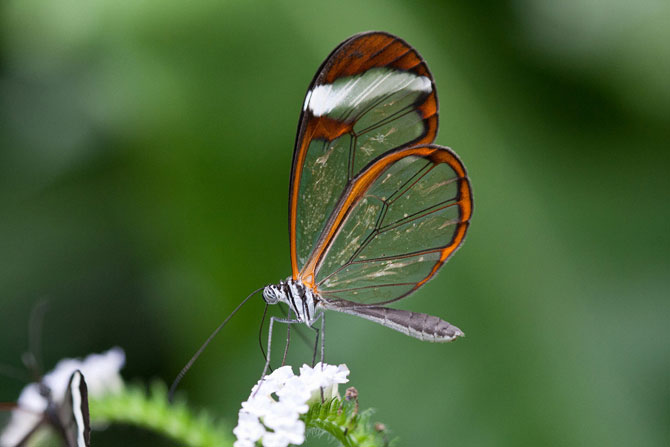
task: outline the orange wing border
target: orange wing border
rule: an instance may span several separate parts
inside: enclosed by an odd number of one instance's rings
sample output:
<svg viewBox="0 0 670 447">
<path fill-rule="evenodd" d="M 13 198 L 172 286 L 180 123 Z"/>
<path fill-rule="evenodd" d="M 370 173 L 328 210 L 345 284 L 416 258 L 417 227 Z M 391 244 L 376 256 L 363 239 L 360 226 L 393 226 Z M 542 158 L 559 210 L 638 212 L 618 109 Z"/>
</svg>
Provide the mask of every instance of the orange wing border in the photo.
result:
<svg viewBox="0 0 670 447">
<path fill-rule="evenodd" d="M 336 47 L 321 65 L 309 86 L 306 94 L 317 85 L 332 83 L 338 78 L 356 75 L 377 67 L 390 67 L 428 77 L 431 82 L 432 92 L 417 108 L 426 124 L 426 129 L 423 135 L 403 147 L 432 143 L 436 137 L 438 128 L 438 114 L 439 106 L 433 78 L 422 56 L 409 44 L 401 38 L 385 32 L 369 31 L 352 36 Z M 323 139 L 331 141 L 351 131 L 354 123 L 340 121 L 324 116 L 314 117 L 309 110 L 303 110 L 299 120 L 289 185 L 289 235 L 292 276 L 294 280 L 301 276 L 297 259 L 297 241 L 296 230 L 299 187 L 304 163 L 310 142 L 315 139 Z"/>
</svg>

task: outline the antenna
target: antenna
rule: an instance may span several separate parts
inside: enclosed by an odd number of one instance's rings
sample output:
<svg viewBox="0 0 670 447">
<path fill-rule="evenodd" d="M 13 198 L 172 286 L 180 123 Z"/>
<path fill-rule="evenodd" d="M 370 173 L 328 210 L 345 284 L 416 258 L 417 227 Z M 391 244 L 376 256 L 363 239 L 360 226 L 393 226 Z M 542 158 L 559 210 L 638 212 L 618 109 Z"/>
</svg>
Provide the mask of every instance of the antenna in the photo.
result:
<svg viewBox="0 0 670 447">
<path fill-rule="evenodd" d="M 171 404 L 173 400 L 174 394 L 178 385 L 184 376 L 204 350 L 218 333 L 252 296 L 265 288 L 261 287 L 254 291 L 243 300 L 231 313 L 212 333 L 182 369 L 173 382 L 168 393 L 168 400 Z"/>
<path fill-rule="evenodd" d="M 40 382 L 42 373 L 41 362 L 41 336 L 44 318 L 49 302 L 45 298 L 35 304 L 31 309 L 28 326 L 28 351 L 23 353 L 21 357 L 22 361 L 26 370 L 2 363 L 0 363 L 0 375 L 14 379 L 24 383 L 29 381 Z"/>
<path fill-rule="evenodd" d="M 36 382 L 40 381 L 43 373 L 41 362 L 42 358 L 41 347 L 41 339 L 44 319 L 49 303 L 45 298 L 37 302 L 31 312 L 29 319 L 29 331 L 28 336 L 29 350 L 23 356 L 23 361 L 27 368 L 33 375 Z"/>
</svg>

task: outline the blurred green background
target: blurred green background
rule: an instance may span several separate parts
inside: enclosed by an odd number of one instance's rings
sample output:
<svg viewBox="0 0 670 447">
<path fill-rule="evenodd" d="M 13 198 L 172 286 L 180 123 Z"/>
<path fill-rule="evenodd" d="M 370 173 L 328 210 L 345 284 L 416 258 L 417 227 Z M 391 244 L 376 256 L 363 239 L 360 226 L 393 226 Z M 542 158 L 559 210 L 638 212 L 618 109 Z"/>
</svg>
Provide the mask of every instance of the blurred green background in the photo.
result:
<svg viewBox="0 0 670 447">
<path fill-rule="evenodd" d="M 670 446 L 669 250 L 670 126 L 670 3 L 659 1 L 521 0 L 497 2 L 331 1 L 272 1 L 4 0 L 0 6 L 0 362 L 17 366 L 27 346 L 28 317 L 37 300 L 49 299 L 42 346 L 46 367 L 67 356 L 80 356 L 119 345 L 128 353 L 124 377 L 170 381 L 208 334 L 251 289 L 288 277 L 287 192 L 295 130 L 306 87 L 320 63 L 339 42 L 357 32 L 374 29 L 389 31 L 409 41 L 426 58 L 435 78 L 441 105 L 439 143 L 452 147 L 467 165 L 474 189 L 475 212 L 466 244 L 433 281 L 399 306 L 440 316 L 464 329 L 468 337 L 449 345 L 425 344 L 374 324 L 343 315 L 328 315 L 326 361 L 348 364 L 363 407 L 377 407 L 375 419 L 386 423 L 403 445 L 530 446 Z M 235 426 L 239 407 L 263 368 L 257 338 L 263 305 L 259 297 L 234 319 L 185 378 L 180 390 L 196 408 L 206 407 Z M 94 445 L 170 445 L 128 429 L 94 432 Z M 2 377 L 0 401 L 14 400 L 24 384 Z M 296 366 L 309 359 L 308 348 L 296 341 L 290 361 Z"/>
</svg>

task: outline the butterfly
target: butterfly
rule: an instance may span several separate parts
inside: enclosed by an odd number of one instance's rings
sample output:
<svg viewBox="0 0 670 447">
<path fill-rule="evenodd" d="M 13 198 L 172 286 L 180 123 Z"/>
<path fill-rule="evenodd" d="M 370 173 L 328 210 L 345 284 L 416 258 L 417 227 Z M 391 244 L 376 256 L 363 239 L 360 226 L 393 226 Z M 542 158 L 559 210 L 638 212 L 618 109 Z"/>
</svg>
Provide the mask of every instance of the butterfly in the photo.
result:
<svg viewBox="0 0 670 447">
<path fill-rule="evenodd" d="M 69 377 L 64 395 L 57 401 L 53 398 L 51 388 L 42 382 L 29 385 L 22 394 L 12 414 L 12 419 L 0 438 L 0 446 L 5 447 L 19 447 L 27 445 L 45 425 L 50 426 L 62 440 L 66 447 L 90 447 L 90 422 L 87 386 L 83 375 L 80 370 L 75 370 Z"/>
<path fill-rule="evenodd" d="M 261 291 L 267 306 L 283 302 L 289 309 L 287 318 L 270 317 L 264 377 L 269 367 L 273 325 L 304 323 L 317 332 L 313 362 L 325 322 L 324 310 L 331 310 L 361 317 L 422 340 L 447 343 L 464 334 L 457 327 L 435 316 L 385 307 L 407 296 L 430 280 L 463 243 L 473 211 L 472 191 L 464 165 L 450 148 L 433 144 L 438 131 L 438 99 L 433 78 L 423 58 L 404 40 L 385 32 L 366 32 L 352 36 L 339 44 L 320 66 L 306 93 L 299 122 L 290 178 L 288 215 L 292 276 L 278 283 L 257 289 L 244 299 L 210 336 L 177 376 L 170 389 L 170 400 L 180 380 L 214 337 L 252 296 Z M 321 362 L 325 343 L 321 336 Z"/>
<path fill-rule="evenodd" d="M 433 78 L 423 58 L 404 40 L 384 32 L 364 32 L 343 41 L 322 63 L 307 91 L 299 123 L 290 178 L 289 201 L 289 232 L 292 275 L 286 280 L 263 288 L 263 298 L 267 304 L 285 303 L 296 318 L 273 319 L 285 323 L 304 323 L 311 327 L 319 320 L 324 324 L 324 309 L 358 316 L 425 341 L 448 342 L 464 334 L 457 327 L 435 316 L 385 307 L 407 296 L 429 281 L 463 243 L 473 211 L 472 191 L 464 166 L 455 153 L 446 147 L 433 144 L 438 128 L 438 101 Z"/>
</svg>

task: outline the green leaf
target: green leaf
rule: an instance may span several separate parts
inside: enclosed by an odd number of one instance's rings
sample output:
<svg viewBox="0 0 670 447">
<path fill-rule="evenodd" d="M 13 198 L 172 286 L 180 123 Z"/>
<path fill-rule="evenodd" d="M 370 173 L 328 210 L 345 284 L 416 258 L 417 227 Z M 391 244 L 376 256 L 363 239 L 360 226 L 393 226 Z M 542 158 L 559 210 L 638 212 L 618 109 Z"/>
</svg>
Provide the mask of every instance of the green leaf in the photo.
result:
<svg viewBox="0 0 670 447">
<path fill-rule="evenodd" d="M 322 403 L 314 403 L 302 418 L 306 424 L 307 434 L 328 435 L 345 447 L 389 447 L 394 441 L 389 440 L 387 431 L 383 424 L 374 424 L 371 420 L 374 410 L 370 409 L 359 411 L 357 398 L 345 399 L 336 398 Z"/>
</svg>

